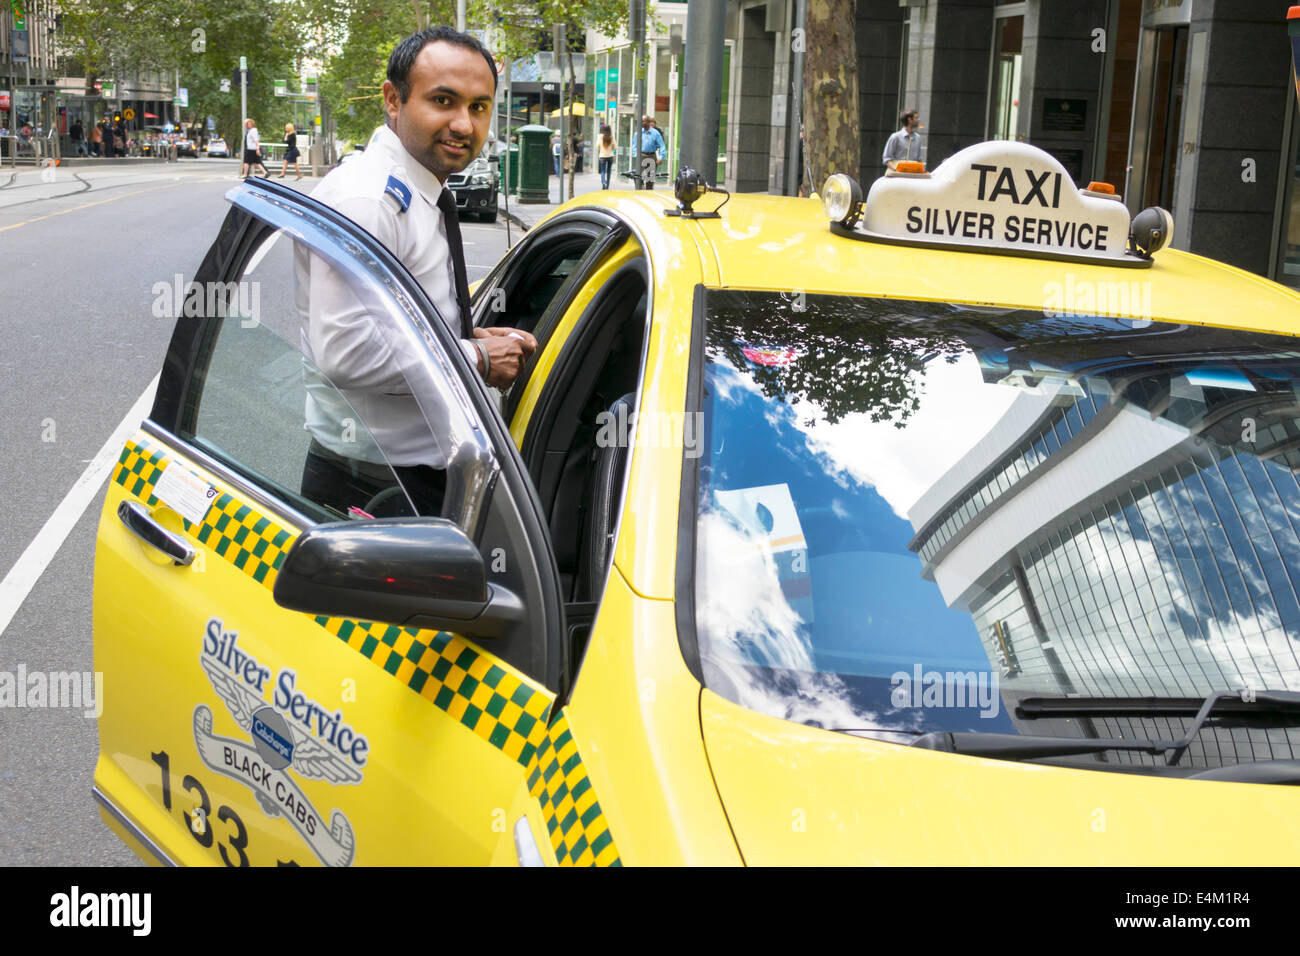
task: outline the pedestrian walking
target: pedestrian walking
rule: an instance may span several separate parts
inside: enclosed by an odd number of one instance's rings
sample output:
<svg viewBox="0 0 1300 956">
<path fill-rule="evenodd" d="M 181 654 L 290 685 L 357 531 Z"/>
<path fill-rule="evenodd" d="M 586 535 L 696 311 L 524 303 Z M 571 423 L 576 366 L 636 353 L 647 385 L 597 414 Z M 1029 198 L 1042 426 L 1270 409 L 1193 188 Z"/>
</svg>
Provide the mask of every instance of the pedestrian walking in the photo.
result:
<svg viewBox="0 0 1300 956">
<path fill-rule="evenodd" d="M 112 127 L 112 138 L 114 155 L 120 157 L 125 157 L 127 154 L 127 145 L 128 139 L 127 132 L 124 121 L 120 117 L 116 117 Z"/>
<path fill-rule="evenodd" d="M 286 123 L 285 132 L 286 151 L 281 172 L 278 178 L 284 178 L 290 163 L 294 165 L 297 181 L 303 179 L 299 163 L 299 151 L 296 144 L 297 137 L 293 123 Z"/>
<path fill-rule="evenodd" d="M 263 177 L 269 177 L 269 172 L 263 162 L 260 150 L 260 135 L 252 118 L 248 118 L 245 122 L 243 149 L 243 161 L 239 178 L 243 178 L 251 173 L 254 167 L 261 167 Z"/>
<path fill-rule="evenodd" d="M 562 148 L 561 135 L 557 132 L 553 134 L 551 144 L 555 174 L 558 178 L 561 174 Z"/>
<path fill-rule="evenodd" d="M 492 56 L 478 39 L 445 26 L 418 31 L 400 42 L 390 55 L 382 92 L 387 119 L 358 159 L 334 168 L 313 192 L 313 198 L 339 210 L 386 245 L 424 289 L 437 312 L 428 319 L 444 323 L 459 340 L 463 352 L 487 384 L 502 389 L 513 382 L 537 343 L 527 331 L 501 327 L 475 329 L 471 318 L 466 265 L 454 193 L 445 186 L 448 177 L 465 169 L 480 154 L 492 121 L 497 75 Z M 302 495 L 346 512 L 349 506 L 359 507 L 384 489 L 386 475 L 394 473 L 420 515 L 440 515 L 448 464 L 447 437 L 429 428 L 450 418 L 431 406 L 440 400 L 433 389 L 417 402 L 403 376 L 408 357 L 395 354 L 381 318 L 368 315 L 343 273 L 302 246 L 294 264 L 307 300 L 299 304 L 306 358 L 316 368 L 328 371 L 330 383 L 308 384 L 308 423 L 313 438 L 302 475 Z M 359 443 L 342 438 L 341 415 L 363 418 L 376 448 L 366 457 Z M 335 387 L 343 393 L 346 405 L 333 396 Z M 378 469 L 374 487 L 364 487 Z"/>
<path fill-rule="evenodd" d="M 893 133 L 887 141 L 882 156 L 882 163 L 892 170 L 896 170 L 898 161 L 920 161 L 922 156 L 919 128 L 919 115 L 916 110 L 905 110 L 899 117 L 900 129 Z"/>
<path fill-rule="evenodd" d="M 642 116 L 642 127 L 639 137 L 638 149 L 640 166 L 641 188 L 653 190 L 658 166 L 666 156 L 666 145 L 661 132 L 650 114 Z"/>
<path fill-rule="evenodd" d="M 580 131 L 572 134 L 571 145 L 571 164 L 576 173 L 583 173 L 583 165 L 585 141 Z"/>
<path fill-rule="evenodd" d="M 602 189 L 608 190 L 610 185 L 610 179 L 616 151 L 616 146 L 610 125 L 602 124 L 600 128 L 600 136 L 597 143 L 598 151 L 598 166 L 602 184 Z"/>
<path fill-rule="evenodd" d="M 85 138 L 84 129 L 79 119 L 76 119 L 73 123 L 69 130 L 69 135 L 74 147 L 76 155 L 81 156 L 88 155 L 89 151 Z"/>
</svg>

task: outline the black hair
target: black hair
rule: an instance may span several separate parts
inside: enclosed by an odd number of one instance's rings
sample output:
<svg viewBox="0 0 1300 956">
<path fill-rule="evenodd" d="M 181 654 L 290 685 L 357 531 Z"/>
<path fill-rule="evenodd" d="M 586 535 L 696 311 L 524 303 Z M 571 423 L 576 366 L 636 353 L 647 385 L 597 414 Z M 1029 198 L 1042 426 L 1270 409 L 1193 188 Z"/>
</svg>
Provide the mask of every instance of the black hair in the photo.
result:
<svg viewBox="0 0 1300 956">
<path fill-rule="evenodd" d="M 409 73 L 417 57 L 426 45 L 436 42 L 445 42 L 480 53 L 488 66 L 494 82 L 494 93 L 498 82 L 496 65 L 492 55 L 482 43 L 472 35 L 458 31 L 449 25 L 426 28 L 411 35 L 400 41 L 390 54 L 387 69 L 387 77 L 397 88 L 401 102 L 406 103 L 410 92 Z"/>
<path fill-rule="evenodd" d="M 899 128 L 906 126 L 911 118 L 917 116 L 917 110 L 906 110 L 900 113 L 899 122 Z"/>
</svg>

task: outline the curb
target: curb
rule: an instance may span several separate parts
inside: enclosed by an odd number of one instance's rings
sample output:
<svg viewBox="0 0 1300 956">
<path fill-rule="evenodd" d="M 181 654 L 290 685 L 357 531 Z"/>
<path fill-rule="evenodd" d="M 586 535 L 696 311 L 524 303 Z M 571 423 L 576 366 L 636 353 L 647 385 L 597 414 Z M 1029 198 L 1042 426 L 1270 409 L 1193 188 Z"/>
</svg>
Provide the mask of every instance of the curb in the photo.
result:
<svg viewBox="0 0 1300 956">
<path fill-rule="evenodd" d="M 499 206 L 498 211 L 501 217 L 509 220 L 516 226 L 526 233 L 530 230 L 533 224 L 524 220 L 512 211 L 508 211 L 503 207 Z"/>
</svg>

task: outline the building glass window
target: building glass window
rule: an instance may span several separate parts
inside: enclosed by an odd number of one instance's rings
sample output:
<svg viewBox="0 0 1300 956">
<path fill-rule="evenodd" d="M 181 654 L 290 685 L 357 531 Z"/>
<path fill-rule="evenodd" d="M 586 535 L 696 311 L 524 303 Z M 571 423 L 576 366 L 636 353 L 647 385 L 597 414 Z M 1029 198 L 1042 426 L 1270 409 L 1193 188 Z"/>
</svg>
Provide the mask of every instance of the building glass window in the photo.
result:
<svg viewBox="0 0 1300 956">
<path fill-rule="evenodd" d="M 1018 126 L 1019 101 L 1023 39 L 1024 15 L 1002 17 L 995 20 L 994 30 L 995 40 L 989 124 L 989 139 L 1015 140 Z"/>
</svg>

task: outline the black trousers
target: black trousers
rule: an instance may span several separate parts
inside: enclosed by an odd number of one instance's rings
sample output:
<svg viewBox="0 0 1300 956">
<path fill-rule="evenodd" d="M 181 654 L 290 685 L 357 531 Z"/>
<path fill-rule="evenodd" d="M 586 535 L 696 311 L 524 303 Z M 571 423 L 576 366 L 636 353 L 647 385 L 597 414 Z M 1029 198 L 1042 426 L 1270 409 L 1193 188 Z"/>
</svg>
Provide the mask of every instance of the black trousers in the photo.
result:
<svg viewBox="0 0 1300 956">
<path fill-rule="evenodd" d="M 346 458 L 331 451 L 313 440 L 306 456 L 303 471 L 301 492 L 304 497 L 347 518 L 352 508 L 374 517 L 416 516 L 441 516 L 446 485 L 446 472 L 426 465 L 389 467 Z"/>
</svg>

